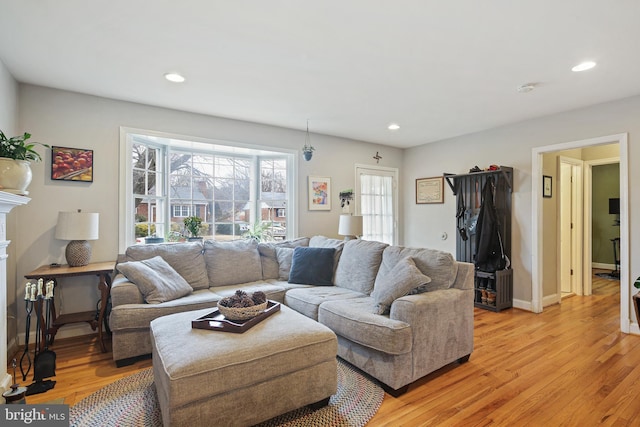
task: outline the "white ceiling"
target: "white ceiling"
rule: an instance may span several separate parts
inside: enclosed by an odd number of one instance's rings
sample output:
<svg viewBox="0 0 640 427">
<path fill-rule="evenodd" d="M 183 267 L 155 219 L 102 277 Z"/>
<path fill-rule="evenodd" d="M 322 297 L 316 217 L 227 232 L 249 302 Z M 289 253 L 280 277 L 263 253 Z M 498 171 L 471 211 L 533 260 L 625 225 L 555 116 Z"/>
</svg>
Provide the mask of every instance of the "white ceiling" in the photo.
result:
<svg viewBox="0 0 640 427">
<path fill-rule="evenodd" d="M 640 2 L 633 0 L 447 0 L 341 0 L 272 0 L 268 1 L 168 0 L 1 0 L 0 5 L 0 59 L 18 81 L 135 102 L 303 130 L 307 119 L 313 132 L 402 147 L 408 147 L 554 113 L 640 94 Z M 584 60 L 597 60 L 598 66 L 589 72 L 573 73 L 569 68 Z M 168 83 L 162 76 L 168 71 L 178 71 L 188 79 L 184 84 Z M 523 94 L 516 91 L 519 85 L 531 82 L 538 83 L 536 90 Z M 386 129 L 390 122 L 398 122 L 402 128 L 394 133 Z"/>
</svg>

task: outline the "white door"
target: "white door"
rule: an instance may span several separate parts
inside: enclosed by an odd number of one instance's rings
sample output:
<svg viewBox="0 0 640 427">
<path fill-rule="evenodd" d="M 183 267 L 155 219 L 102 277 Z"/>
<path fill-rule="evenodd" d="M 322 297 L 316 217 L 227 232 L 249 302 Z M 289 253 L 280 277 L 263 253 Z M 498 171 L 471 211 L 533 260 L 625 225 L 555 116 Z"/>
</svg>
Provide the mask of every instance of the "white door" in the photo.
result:
<svg viewBox="0 0 640 427">
<path fill-rule="evenodd" d="M 582 200 L 582 160 L 563 157 L 559 157 L 559 233 L 560 237 L 559 252 L 560 256 L 559 271 L 559 292 L 566 294 L 573 293 L 579 295 L 583 295 L 582 276 L 582 215 L 583 211 Z"/>
</svg>

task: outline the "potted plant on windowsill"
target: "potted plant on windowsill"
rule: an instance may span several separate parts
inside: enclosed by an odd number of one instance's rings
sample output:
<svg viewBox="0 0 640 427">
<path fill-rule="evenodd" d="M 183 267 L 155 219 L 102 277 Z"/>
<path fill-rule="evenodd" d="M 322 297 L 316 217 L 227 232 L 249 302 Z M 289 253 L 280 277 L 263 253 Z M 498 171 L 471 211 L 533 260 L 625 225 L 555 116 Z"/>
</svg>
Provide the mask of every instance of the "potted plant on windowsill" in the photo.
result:
<svg viewBox="0 0 640 427">
<path fill-rule="evenodd" d="M 34 150 L 36 144 L 50 149 L 48 145 L 36 142 L 32 143 L 25 142 L 31 137 L 31 134 L 27 133 L 9 138 L 0 129 L 0 191 L 21 195 L 28 195 L 27 189 L 32 179 L 32 174 L 29 161 L 40 162 L 42 159 L 38 152 Z"/>
<path fill-rule="evenodd" d="M 202 240 L 202 237 L 199 237 L 200 229 L 202 223 L 202 219 L 196 216 L 192 216 L 184 218 L 183 222 L 186 228 L 191 236 L 187 239 L 190 241 Z"/>
<path fill-rule="evenodd" d="M 255 223 L 247 230 L 241 235 L 245 238 L 255 240 L 259 242 L 273 241 L 272 229 L 272 222 L 264 222 L 260 221 Z"/>
</svg>

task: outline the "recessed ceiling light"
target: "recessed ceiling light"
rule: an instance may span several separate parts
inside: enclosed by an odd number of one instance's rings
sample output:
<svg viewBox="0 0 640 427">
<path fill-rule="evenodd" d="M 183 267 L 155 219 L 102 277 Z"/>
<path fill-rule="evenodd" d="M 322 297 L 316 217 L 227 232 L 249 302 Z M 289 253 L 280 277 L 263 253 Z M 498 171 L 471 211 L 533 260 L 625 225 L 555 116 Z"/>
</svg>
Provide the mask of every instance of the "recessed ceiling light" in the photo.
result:
<svg viewBox="0 0 640 427">
<path fill-rule="evenodd" d="M 585 71 L 594 68 L 596 65 L 596 63 L 592 61 L 585 61 L 573 67 L 571 71 L 576 72 Z"/>
<path fill-rule="evenodd" d="M 185 81 L 185 78 L 181 75 L 177 73 L 166 73 L 164 76 L 167 80 L 173 82 L 180 83 Z"/>
<path fill-rule="evenodd" d="M 396 123 L 392 123 L 388 125 L 388 129 L 392 131 L 398 130 L 401 127 Z"/>
</svg>

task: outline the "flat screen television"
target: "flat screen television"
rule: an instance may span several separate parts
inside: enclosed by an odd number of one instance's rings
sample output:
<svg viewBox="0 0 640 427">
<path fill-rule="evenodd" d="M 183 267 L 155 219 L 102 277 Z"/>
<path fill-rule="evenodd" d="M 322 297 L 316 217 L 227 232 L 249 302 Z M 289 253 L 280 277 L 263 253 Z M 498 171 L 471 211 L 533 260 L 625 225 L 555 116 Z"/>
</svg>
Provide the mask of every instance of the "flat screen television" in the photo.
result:
<svg viewBox="0 0 640 427">
<path fill-rule="evenodd" d="M 620 199 L 618 198 L 610 198 L 609 201 L 609 214 L 620 214 Z"/>
</svg>

